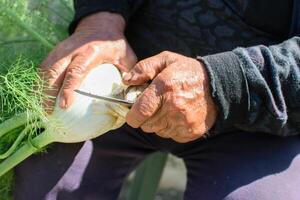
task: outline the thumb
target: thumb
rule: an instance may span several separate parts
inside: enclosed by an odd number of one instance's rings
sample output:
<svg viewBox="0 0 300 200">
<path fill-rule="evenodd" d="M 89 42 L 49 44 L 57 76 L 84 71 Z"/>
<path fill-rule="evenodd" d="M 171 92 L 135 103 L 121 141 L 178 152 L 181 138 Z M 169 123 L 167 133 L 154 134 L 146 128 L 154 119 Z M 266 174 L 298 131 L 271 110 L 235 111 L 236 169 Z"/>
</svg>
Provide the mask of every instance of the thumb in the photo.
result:
<svg viewBox="0 0 300 200">
<path fill-rule="evenodd" d="M 150 57 L 139 62 L 131 69 L 129 73 L 124 73 L 123 76 L 123 82 L 129 85 L 141 85 L 153 79 L 164 69 L 170 64 L 170 56 L 167 54 L 172 54 L 168 52 L 163 52 L 159 54 L 151 57 Z"/>
</svg>

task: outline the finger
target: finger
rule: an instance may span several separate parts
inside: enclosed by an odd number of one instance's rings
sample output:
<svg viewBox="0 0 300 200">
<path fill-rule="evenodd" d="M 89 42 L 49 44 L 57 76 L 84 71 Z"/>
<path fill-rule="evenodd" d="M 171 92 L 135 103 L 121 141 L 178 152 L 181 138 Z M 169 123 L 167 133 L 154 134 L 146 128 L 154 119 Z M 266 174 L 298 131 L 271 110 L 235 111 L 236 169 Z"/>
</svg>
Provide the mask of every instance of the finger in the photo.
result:
<svg viewBox="0 0 300 200">
<path fill-rule="evenodd" d="M 72 61 L 68 67 L 64 78 L 63 84 L 60 95 L 59 96 L 60 100 L 59 104 L 61 108 L 68 108 L 72 103 L 74 99 L 74 90 L 79 88 L 80 85 L 83 79 L 88 72 L 88 70 L 94 66 L 96 59 L 97 52 L 89 49 L 87 49 L 86 52 L 76 56 Z"/>
<path fill-rule="evenodd" d="M 55 103 L 55 99 L 62 85 L 66 69 L 70 63 L 71 62 L 71 58 L 70 57 L 66 57 L 62 59 L 52 65 L 51 66 L 49 61 L 45 61 L 41 64 L 40 68 L 39 73 L 42 79 L 45 81 L 44 90 L 43 92 L 48 96 L 43 103 L 43 105 L 46 111 L 50 113 L 52 110 Z"/>
<path fill-rule="evenodd" d="M 161 107 L 161 109 L 152 117 L 148 120 L 143 123 L 141 127 L 142 130 L 147 133 L 155 133 L 159 136 L 165 138 L 171 138 L 177 134 L 177 130 L 176 130 L 179 126 L 174 123 L 170 123 L 169 117 L 168 116 L 170 113 L 170 111 L 168 112 L 165 111 L 165 107 Z"/>
<path fill-rule="evenodd" d="M 166 131 L 161 131 L 156 133 L 156 135 L 157 135 L 162 138 L 171 138 L 170 133 L 171 135 L 171 130 L 164 130 Z"/>
<path fill-rule="evenodd" d="M 178 133 L 178 134 L 172 137 L 173 140 L 179 143 L 185 143 L 193 141 L 198 139 L 202 137 L 198 135 L 186 136 L 182 135 Z"/>
<path fill-rule="evenodd" d="M 173 58 L 173 53 L 165 52 L 164 52 L 157 55 L 143 60 L 139 62 L 131 69 L 129 73 L 126 73 L 123 77 L 124 83 L 131 85 L 140 85 L 145 83 L 150 80 L 154 79 L 158 74 L 170 64 L 172 63 L 174 56 Z"/>
<path fill-rule="evenodd" d="M 141 95 L 133 106 L 128 113 L 126 117 L 126 120 L 129 125 L 135 128 L 137 128 L 141 126 L 146 120 L 150 118 L 159 110 L 161 103 L 161 96 L 158 94 L 157 89 L 155 84 L 151 84 Z"/>
<path fill-rule="evenodd" d="M 172 137 L 176 136 L 176 129 L 175 127 L 171 128 L 173 127 L 167 127 L 167 128 L 160 131 L 156 132 L 157 135 L 163 138 L 174 138 Z"/>
<path fill-rule="evenodd" d="M 163 107 L 158 112 L 146 121 L 141 125 L 141 129 L 146 133 L 156 133 L 169 128 L 169 123 L 168 125 L 167 118 L 165 112 L 162 112 Z"/>
</svg>

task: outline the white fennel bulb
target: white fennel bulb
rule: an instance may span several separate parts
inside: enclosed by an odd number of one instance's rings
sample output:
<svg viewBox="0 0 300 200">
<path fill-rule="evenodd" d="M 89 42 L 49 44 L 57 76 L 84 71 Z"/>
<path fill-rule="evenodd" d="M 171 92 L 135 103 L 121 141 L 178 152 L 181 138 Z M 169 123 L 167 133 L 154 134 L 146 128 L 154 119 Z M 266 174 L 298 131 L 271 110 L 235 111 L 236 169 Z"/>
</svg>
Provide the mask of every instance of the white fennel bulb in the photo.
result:
<svg viewBox="0 0 300 200">
<path fill-rule="evenodd" d="M 102 100 L 92 98 L 76 93 L 76 95 L 73 103 L 68 109 L 61 109 L 57 104 L 53 112 L 49 118 L 49 127 L 46 128 L 53 134 L 57 135 L 55 138 L 60 142 L 70 143 L 74 142 L 78 142 L 94 138 L 111 130 L 119 127 L 125 123 L 125 116 L 129 109 L 126 106 L 117 104 Z M 122 79 L 119 71 L 113 64 L 102 64 L 89 72 L 79 89 L 83 91 L 98 95 L 113 96 L 117 93 L 125 91 L 127 87 L 122 83 Z"/>
</svg>

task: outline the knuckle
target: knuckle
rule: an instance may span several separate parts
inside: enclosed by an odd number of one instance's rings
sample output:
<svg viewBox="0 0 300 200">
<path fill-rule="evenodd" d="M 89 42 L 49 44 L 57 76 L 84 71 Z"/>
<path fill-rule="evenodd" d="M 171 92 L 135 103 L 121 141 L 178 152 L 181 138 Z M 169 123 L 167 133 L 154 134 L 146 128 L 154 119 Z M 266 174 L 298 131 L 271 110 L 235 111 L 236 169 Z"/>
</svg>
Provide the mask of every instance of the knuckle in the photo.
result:
<svg viewBox="0 0 300 200">
<path fill-rule="evenodd" d="M 141 76 L 143 79 L 150 80 L 153 78 L 153 74 L 152 70 L 146 70 Z"/>
<path fill-rule="evenodd" d="M 46 77 L 49 79 L 54 79 L 60 76 L 60 72 L 57 68 L 53 67 L 51 68 L 50 68 L 46 71 L 45 72 Z"/>
<path fill-rule="evenodd" d="M 61 75 L 61 71 L 55 67 L 55 65 L 52 67 L 46 68 L 42 68 L 38 69 L 38 73 L 42 79 L 48 83 L 52 84 L 51 82 L 56 79 Z"/>
<path fill-rule="evenodd" d="M 173 53 L 171 52 L 166 50 L 164 51 L 163 51 L 159 54 L 162 54 L 160 55 L 164 57 L 169 55 Z"/>
<path fill-rule="evenodd" d="M 145 98 L 147 99 L 143 99 L 145 100 L 139 102 L 137 106 L 137 109 L 135 110 L 137 114 L 137 115 L 141 116 L 145 118 L 151 117 L 152 113 L 153 113 L 152 110 L 152 106 L 150 102 L 149 104 L 149 102 L 146 97 L 143 98 Z"/>
<path fill-rule="evenodd" d="M 150 133 L 154 132 L 153 127 L 153 126 L 149 124 L 144 124 L 146 125 L 142 125 L 141 128 L 144 132 L 149 133 Z"/>
<path fill-rule="evenodd" d="M 140 61 L 136 67 L 134 69 L 135 72 L 139 74 L 141 74 L 147 71 L 148 68 L 149 70 L 150 66 L 149 67 L 150 63 L 144 60 L 143 60 L 141 61 Z"/>
<path fill-rule="evenodd" d="M 126 117 L 126 120 L 129 125 L 134 128 L 136 128 L 140 127 L 142 123 L 144 118 L 147 118 L 140 113 L 142 112 L 140 112 L 138 107 L 134 106 L 128 113 Z"/>
<path fill-rule="evenodd" d="M 68 75 L 70 76 L 74 76 L 74 77 L 83 75 L 85 71 L 85 67 L 84 67 L 81 65 L 74 63 L 76 64 L 72 64 L 68 69 Z"/>
<path fill-rule="evenodd" d="M 165 60 L 167 64 L 170 64 L 174 62 L 179 55 L 180 58 L 180 55 L 176 53 L 169 51 L 163 51 L 161 54 L 161 55 Z"/>
<path fill-rule="evenodd" d="M 145 73 L 145 78 L 149 80 L 153 79 L 152 78 L 152 77 L 151 73 L 147 73 L 146 75 Z"/>
<path fill-rule="evenodd" d="M 75 65 L 73 66 L 68 68 L 68 69 L 64 82 L 64 90 L 68 90 L 74 87 L 77 83 L 76 81 L 80 80 L 82 77 L 85 71 L 83 67 L 79 65 Z"/>
<path fill-rule="evenodd" d="M 181 127 L 177 128 L 178 130 L 177 129 L 178 134 L 171 138 L 173 139 L 177 142 L 182 143 L 184 143 L 192 141 L 199 138 L 202 135 L 197 134 L 193 134 L 192 135 L 193 131 L 191 128 L 185 127 Z"/>
<path fill-rule="evenodd" d="M 130 110 L 126 117 L 126 121 L 128 124 L 129 125 L 134 128 L 138 128 L 140 127 L 142 123 L 142 119 L 139 117 L 138 117 L 136 112 L 134 111 L 136 110 Z"/>
<path fill-rule="evenodd" d="M 197 125 L 195 124 L 191 126 L 187 126 L 186 132 L 188 137 L 189 138 L 193 138 L 198 137 L 204 134 L 205 132 L 205 128 Z"/>
<path fill-rule="evenodd" d="M 106 59 L 108 60 L 112 60 L 111 63 L 118 67 L 119 66 L 121 66 L 123 62 L 122 63 L 122 59 L 117 56 L 113 59 Z"/>
<path fill-rule="evenodd" d="M 162 130 L 155 133 L 157 134 L 157 135 L 163 138 L 170 138 L 171 137 L 168 130 Z"/>
<path fill-rule="evenodd" d="M 163 92 L 164 90 L 164 92 L 173 91 L 173 85 L 161 74 L 159 74 L 155 79 L 153 83 L 155 83 L 159 89 L 160 88 Z"/>
<path fill-rule="evenodd" d="M 133 128 L 139 128 L 139 126 L 138 125 L 133 123 L 134 122 L 128 122 L 129 125 Z"/>
<path fill-rule="evenodd" d="M 138 65 L 136 69 L 135 70 L 136 73 L 142 75 L 143 77 L 144 78 L 150 80 L 154 77 L 155 72 L 153 68 L 149 62 L 142 61 L 141 65 Z"/>
<path fill-rule="evenodd" d="M 99 45 L 92 44 L 88 44 L 87 47 L 86 53 L 87 52 L 92 53 L 96 53 L 100 52 L 101 49 Z"/>
<path fill-rule="evenodd" d="M 166 138 L 170 138 L 172 134 L 172 132 L 174 132 L 172 128 L 172 127 L 171 123 L 167 122 L 169 121 L 167 120 L 162 129 L 156 131 L 157 134 L 162 137 Z"/>
</svg>

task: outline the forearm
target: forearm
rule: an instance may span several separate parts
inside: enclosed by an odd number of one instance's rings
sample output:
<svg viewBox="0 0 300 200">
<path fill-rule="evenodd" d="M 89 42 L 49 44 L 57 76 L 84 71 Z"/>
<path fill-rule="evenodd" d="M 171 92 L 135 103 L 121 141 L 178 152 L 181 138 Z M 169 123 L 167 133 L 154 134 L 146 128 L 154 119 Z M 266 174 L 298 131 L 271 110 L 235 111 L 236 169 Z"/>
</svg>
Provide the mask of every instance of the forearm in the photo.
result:
<svg viewBox="0 0 300 200">
<path fill-rule="evenodd" d="M 203 59 L 208 69 L 211 80 L 212 94 L 221 111 L 217 124 L 215 128 L 216 133 L 228 130 L 239 129 L 255 132 L 264 132 L 284 136 L 298 134 L 300 133 L 300 74 L 299 70 L 300 50 L 300 38 L 296 37 L 281 44 L 268 47 L 264 46 L 258 46 L 247 48 L 238 48 L 233 51 L 205 57 Z"/>
</svg>

